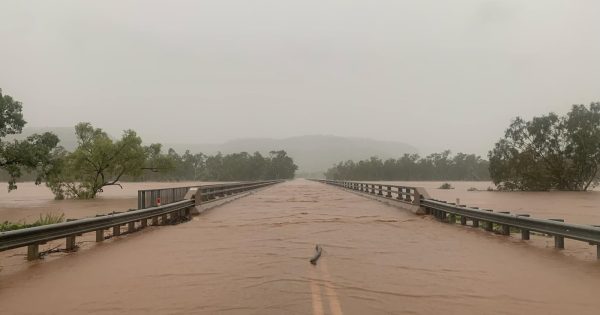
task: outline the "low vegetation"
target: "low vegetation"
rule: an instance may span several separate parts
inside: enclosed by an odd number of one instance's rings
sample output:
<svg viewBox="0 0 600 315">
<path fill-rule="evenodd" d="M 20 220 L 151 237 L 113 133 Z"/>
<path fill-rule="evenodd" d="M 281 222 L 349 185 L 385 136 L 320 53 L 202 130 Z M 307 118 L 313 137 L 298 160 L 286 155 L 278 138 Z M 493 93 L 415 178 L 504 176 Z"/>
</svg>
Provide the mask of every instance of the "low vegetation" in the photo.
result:
<svg viewBox="0 0 600 315">
<path fill-rule="evenodd" d="M 447 190 L 454 189 L 454 187 L 449 183 L 443 183 L 442 185 L 437 188 L 440 189 Z"/>
<path fill-rule="evenodd" d="M 45 215 L 40 215 L 39 219 L 32 223 L 26 223 L 22 221 L 20 222 L 13 222 L 5 221 L 2 223 L 0 223 L 0 232 L 3 232 L 15 230 L 40 226 L 59 223 L 64 222 L 65 218 L 64 219 L 64 214 L 54 214 L 50 213 Z"/>
</svg>

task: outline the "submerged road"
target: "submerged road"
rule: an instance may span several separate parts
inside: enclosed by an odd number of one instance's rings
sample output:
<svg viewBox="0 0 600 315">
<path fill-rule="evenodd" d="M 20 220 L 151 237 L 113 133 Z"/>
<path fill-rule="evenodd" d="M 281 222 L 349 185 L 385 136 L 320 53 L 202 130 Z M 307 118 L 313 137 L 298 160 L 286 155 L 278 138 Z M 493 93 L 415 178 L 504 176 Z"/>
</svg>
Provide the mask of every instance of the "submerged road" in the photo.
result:
<svg viewBox="0 0 600 315">
<path fill-rule="evenodd" d="M 13 274 L 0 276 L 0 314 L 146 314 L 150 313 L 179 314 L 465 314 L 597 314 L 600 307 L 597 291 L 600 286 L 600 265 L 561 255 L 552 250 L 462 227 L 451 226 L 385 205 L 330 186 L 303 180 L 296 180 L 274 186 L 205 213 L 184 224 L 150 229 L 111 241 L 50 261 L 35 262 L 23 270 Z M 309 263 L 316 244 L 323 246 L 323 254 L 315 267 Z"/>
</svg>

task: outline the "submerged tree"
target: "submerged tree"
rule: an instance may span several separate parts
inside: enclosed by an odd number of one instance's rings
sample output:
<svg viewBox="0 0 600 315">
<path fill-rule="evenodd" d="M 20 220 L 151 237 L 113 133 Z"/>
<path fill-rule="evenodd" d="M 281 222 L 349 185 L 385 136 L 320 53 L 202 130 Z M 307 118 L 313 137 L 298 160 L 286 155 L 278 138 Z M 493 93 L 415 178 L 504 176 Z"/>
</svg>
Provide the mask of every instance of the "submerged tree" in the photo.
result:
<svg viewBox="0 0 600 315">
<path fill-rule="evenodd" d="M 60 159 L 60 167 L 50 174 L 47 183 L 58 199 L 66 198 L 76 198 L 85 199 L 94 198 L 104 187 L 112 185 L 120 185 L 119 182 L 124 175 L 133 176 L 139 176 L 142 172 L 148 151 L 141 145 L 142 141 L 133 130 L 126 130 L 119 141 L 114 141 L 103 131 L 99 128 L 95 128 L 89 123 L 81 123 L 74 127 L 79 145 L 72 153 L 62 152 Z"/>
<path fill-rule="evenodd" d="M 490 174 L 494 183 L 502 189 L 513 190 L 586 190 L 598 184 L 598 166 L 600 162 L 600 103 L 593 103 L 588 107 L 581 105 L 574 105 L 567 115 L 561 117 L 553 113 L 526 121 L 520 118 L 515 119 L 505 133 L 505 138 L 496 143 L 494 149 L 489 153 L 490 165 Z"/>
<path fill-rule="evenodd" d="M 6 141 L 0 140 L 0 168 L 6 171 L 9 176 L 8 187 L 9 191 L 17 188 L 16 181 L 22 174 L 23 171 L 35 173 L 36 184 L 40 183 L 55 166 L 55 162 L 54 153 L 59 141 L 58 137 L 51 133 L 45 133 L 41 135 L 34 134 L 21 141 L 16 140 L 10 141 Z M 0 88 L 0 138 L 4 138 L 8 135 L 15 135 L 20 134 L 26 122 L 23 118 L 22 111 L 22 103 L 13 99 L 11 96 L 2 94 L 2 90 Z"/>
</svg>

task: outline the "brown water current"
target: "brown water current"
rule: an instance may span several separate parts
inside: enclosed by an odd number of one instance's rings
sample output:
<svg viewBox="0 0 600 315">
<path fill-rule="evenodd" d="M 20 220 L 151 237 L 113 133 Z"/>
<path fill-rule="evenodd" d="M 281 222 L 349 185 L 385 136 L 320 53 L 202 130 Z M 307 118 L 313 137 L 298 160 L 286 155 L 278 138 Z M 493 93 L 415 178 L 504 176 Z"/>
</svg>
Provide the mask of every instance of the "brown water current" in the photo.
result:
<svg viewBox="0 0 600 315">
<path fill-rule="evenodd" d="M 303 180 L 296 180 L 274 186 L 205 213 L 184 224 L 146 229 L 141 232 L 108 241 L 53 260 L 23 263 L 27 267 L 15 272 L 0 272 L 0 313 L 13 314 L 389 314 L 597 314 L 600 306 L 596 291 L 600 286 L 600 267 L 598 263 L 565 256 L 554 250 L 469 228 L 453 226 L 397 209 L 333 187 Z M 315 267 L 309 263 L 316 244 L 323 246 L 323 254 Z"/>
<path fill-rule="evenodd" d="M 118 186 L 107 186 L 97 198 L 92 200 L 55 200 L 49 188 L 44 185 L 36 185 L 31 182 L 18 183 L 18 189 L 8 192 L 8 185 L 4 183 L 0 184 L 0 222 L 8 221 L 15 222 L 32 222 L 38 219 L 40 215 L 51 214 L 64 214 L 66 218 L 78 218 L 89 217 L 114 211 L 124 211 L 137 208 L 137 190 L 191 186 L 209 184 L 211 182 L 130 182 L 122 183 L 122 189 Z"/>
</svg>

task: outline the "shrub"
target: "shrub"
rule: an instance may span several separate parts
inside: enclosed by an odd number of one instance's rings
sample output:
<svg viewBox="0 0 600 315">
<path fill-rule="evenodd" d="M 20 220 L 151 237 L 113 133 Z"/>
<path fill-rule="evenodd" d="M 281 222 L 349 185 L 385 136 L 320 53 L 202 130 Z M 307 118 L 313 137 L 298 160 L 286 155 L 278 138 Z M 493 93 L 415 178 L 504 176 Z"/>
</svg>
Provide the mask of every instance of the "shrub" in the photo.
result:
<svg viewBox="0 0 600 315">
<path fill-rule="evenodd" d="M 30 224 L 25 223 L 24 221 L 18 222 L 13 222 L 5 221 L 2 223 L 0 223 L 0 232 L 3 232 L 15 230 L 40 226 L 59 223 L 64 222 L 64 214 L 54 214 L 50 213 L 42 216 L 41 213 L 38 220 Z"/>
<path fill-rule="evenodd" d="M 454 187 L 449 183 L 445 183 L 441 185 L 438 189 L 454 189 Z"/>
</svg>

